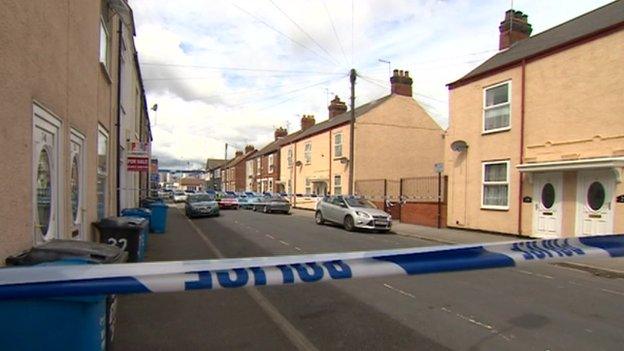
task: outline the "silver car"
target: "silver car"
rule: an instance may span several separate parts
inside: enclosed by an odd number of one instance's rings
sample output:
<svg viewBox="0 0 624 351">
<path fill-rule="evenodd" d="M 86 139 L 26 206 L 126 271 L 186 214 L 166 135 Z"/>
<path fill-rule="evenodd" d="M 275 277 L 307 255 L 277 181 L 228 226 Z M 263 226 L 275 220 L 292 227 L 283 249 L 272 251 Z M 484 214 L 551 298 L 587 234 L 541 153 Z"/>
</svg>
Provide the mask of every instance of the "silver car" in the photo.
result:
<svg viewBox="0 0 624 351">
<path fill-rule="evenodd" d="M 326 222 L 331 222 L 343 225 L 347 231 L 352 231 L 358 228 L 363 229 L 370 229 L 383 232 L 387 232 L 391 229 L 392 223 L 391 215 L 379 209 L 371 202 L 361 197 L 345 196 L 324 197 L 320 202 L 318 202 L 315 215 L 315 222 L 320 225 Z"/>
</svg>

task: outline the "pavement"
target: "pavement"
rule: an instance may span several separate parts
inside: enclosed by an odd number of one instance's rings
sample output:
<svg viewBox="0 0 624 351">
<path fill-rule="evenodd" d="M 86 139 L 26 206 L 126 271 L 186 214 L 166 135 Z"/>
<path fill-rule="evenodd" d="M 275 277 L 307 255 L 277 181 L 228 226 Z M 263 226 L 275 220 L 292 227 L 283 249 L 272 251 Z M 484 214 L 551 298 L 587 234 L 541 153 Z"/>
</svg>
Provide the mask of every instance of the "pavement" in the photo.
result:
<svg viewBox="0 0 624 351">
<path fill-rule="evenodd" d="M 467 244 L 486 243 L 505 242 L 519 240 L 526 240 L 529 238 L 517 236 L 492 233 L 461 229 L 447 228 L 435 228 L 417 225 L 398 222 L 394 222 L 392 231 L 396 234 L 400 235 L 413 237 L 441 244 Z M 556 263 L 556 265 L 603 275 L 612 275 L 624 277 L 624 257 L 619 258 L 594 258 L 585 260 L 583 263 L 574 262 Z M 308 210 L 292 209 L 294 215 L 312 218 L 314 217 L 314 212 Z"/>
<path fill-rule="evenodd" d="M 568 267 L 539 264 L 527 267 L 441 274 L 413 277 L 399 276 L 300 285 L 120 296 L 114 350 L 250 349 L 255 350 L 503 350 L 620 350 L 624 340 L 624 306 L 621 302 L 624 292 L 624 280 Z M 337 226 L 314 224 L 309 213 L 294 211 L 292 216 L 264 214 L 244 210 L 222 211 L 221 217 L 187 220 L 178 208 L 171 206 L 167 234 L 151 236 L 146 257 L 147 261 L 261 256 L 304 253 L 334 252 L 439 245 L 430 238 L 417 237 L 420 228 L 396 226 L 397 233 L 381 234 L 345 231 Z M 445 234 L 433 233 L 437 240 Z"/>
</svg>

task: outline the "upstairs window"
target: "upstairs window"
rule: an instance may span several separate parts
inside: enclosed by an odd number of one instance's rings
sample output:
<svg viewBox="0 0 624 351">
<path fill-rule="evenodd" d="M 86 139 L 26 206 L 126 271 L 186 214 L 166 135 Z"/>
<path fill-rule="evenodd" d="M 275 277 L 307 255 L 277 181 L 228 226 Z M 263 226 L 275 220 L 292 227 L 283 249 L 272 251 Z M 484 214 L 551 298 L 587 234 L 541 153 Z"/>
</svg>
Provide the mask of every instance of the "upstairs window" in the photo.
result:
<svg viewBox="0 0 624 351">
<path fill-rule="evenodd" d="M 500 161 L 496 162 L 483 162 L 482 197 L 482 208 L 491 209 L 500 209 L 505 210 L 509 208 L 509 161 Z"/>
<path fill-rule="evenodd" d="M 484 89 L 483 124 L 483 132 L 486 133 L 510 129 L 511 103 L 510 105 L 511 93 L 511 82 L 505 82 L 500 84 L 490 87 Z"/>
<path fill-rule="evenodd" d="M 109 46 L 110 38 L 109 31 L 103 19 L 100 19 L 100 40 L 99 61 L 108 69 L 109 67 Z"/>
<path fill-rule="evenodd" d="M 269 173 L 273 173 L 274 169 L 274 155 L 272 154 L 268 156 L 268 169 Z"/>
<path fill-rule="evenodd" d="M 304 155 L 305 163 L 309 165 L 310 163 L 311 165 L 312 153 L 312 145 L 311 143 L 307 143 L 305 144 Z"/>
<path fill-rule="evenodd" d="M 257 158 L 256 161 L 256 174 L 259 175 L 261 174 L 261 158 Z"/>
<path fill-rule="evenodd" d="M 293 152 L 292 148 L 289 148 L 287 152 L 287 157 L 288 167 L 292 167 L 293 161 Z"/>
<path fill-rule="evenodd" d="M 341 157 L 343 156 L 342 151 L 342 133 L 338 133 L 334 135 L 334 157 Z"/>
</svg>

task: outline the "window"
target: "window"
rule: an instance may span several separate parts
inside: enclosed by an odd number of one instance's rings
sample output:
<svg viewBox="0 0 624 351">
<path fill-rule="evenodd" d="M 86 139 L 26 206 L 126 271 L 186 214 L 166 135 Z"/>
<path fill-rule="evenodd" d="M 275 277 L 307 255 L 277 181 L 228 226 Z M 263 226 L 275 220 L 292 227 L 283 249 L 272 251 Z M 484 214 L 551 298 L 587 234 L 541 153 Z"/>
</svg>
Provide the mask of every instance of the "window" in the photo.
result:
<svg viewBox="0 0 624 351">
<path fill-rule="evenodd" d="M 289 148 L 287 152 L 288 167 L 292 167 L 293 161 L 293 152 L 292 148 Z"/>
<path fill-rule="evenodd" d="M 257 175 L 260 175 L 261 173 L 261 158 L 257 158 L 256 161 L 256 171 Z"/>
<path fill-rule="evenodd" d="M 307 143 L 305 144 L 304 153 L 305 163 L 307 164 L 311 164 L 312 152 L 312 145 L 311 143 Z"/>
<path fill-rule="evenodd" d="M 483 163 L 483 178 L 482 201 L 482 208 L 495 209 L 503 209 L 505 210 L 509 208 L 509 161 L 502 161 L 500 162 L 489 162 Z"/>
<path fill-rule="evenodd" d="M 274 169 L 274 155 L 272 154 L 268 156 L 268 169 L 269 173 L 273 173 Z"/>
<path fill-rule="evenodd" d="M 98 133 L 97 156 L 98 154 L 97 163 L 97 185 L 96 189 L 97 195 L 97 218 L 100 219 L 106 217 L 106 199 L 107 186 L 108 164 L 108 133 L 101 127 L 99 127 Z"/>
<path fill-rule="evenodd" d="M 342 188 L 341 175 L 335 175 L 334 178 L 334 187 L 333 185 L 334 191 L 334 195 L 342 195 Z"/>
<path fill-rule="evenodd" d="M 334 157 L 341 157 L 343 156 L 342 151 L 342 133 L 338 133 L 334 135 Z"/>
<path fill-rule="evenodd" d="M 506 82 L 492 87 L 486 88 L 484 92 L 483 133 L 510 129 L 510 118 L 511 114 L 510 107 L 510 100 L 511 82 Z"/>
<path fill-rule="evenodd" d="M 274 191 L 273 186 L 273 178 L 269 178 L 268 183 L 268 187 L 267 191 L 272 192 Z"/>
<path fill-rule="evenodd" d="M 100 45 L 99 60 L 108 70 L 109 64 L 109 32 L 107 26 L 102 18 L 100 21 Z"/>
<path fill-rule="evenodd" d="M 289 178 L 287 185 L 288 183 L 287 188 L 287 192 L 288 194 L 292 194 L 292 183 L 290 179 Z"/>
<path fill-rule="evenodd" d="M 305 180 L 305 194 L 311 194 L 312 190 L 311 189 L 311 182 L 307 177 Z"/>
</svg>

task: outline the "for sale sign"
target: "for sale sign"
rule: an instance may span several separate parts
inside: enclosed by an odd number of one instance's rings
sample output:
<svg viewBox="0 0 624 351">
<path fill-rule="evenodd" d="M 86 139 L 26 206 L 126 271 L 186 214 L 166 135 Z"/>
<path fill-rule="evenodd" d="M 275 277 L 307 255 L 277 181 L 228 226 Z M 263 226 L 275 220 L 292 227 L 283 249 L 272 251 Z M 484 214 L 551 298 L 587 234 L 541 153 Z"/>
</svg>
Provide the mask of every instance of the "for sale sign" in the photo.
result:
<svg viewBox="0 0 624 351">
<path fill-rule="evenodd" d="M 133 157 L 129 156 L 127 159 L 127 170 L 130 171 L 143 172 L 147 172 L 149 169 L 150 161 L 149 163 L 149 158 L 141 157 Z"/>
</svg>

